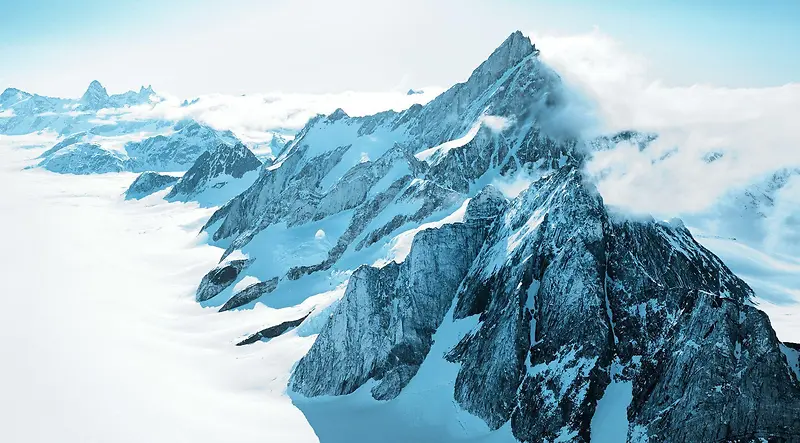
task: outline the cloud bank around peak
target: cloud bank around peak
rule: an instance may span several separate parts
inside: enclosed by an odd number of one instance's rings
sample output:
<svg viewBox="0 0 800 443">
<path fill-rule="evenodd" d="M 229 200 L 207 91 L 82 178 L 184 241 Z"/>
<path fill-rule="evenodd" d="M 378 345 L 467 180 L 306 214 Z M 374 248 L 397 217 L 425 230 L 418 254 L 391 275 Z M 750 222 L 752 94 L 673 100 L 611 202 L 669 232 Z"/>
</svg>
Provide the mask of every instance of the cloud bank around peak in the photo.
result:
<svg viewBox="0 0 800 443">
<path fill-rule="evenodd" d="M 699 84 L 687 87 L 668 86 L 649 71 L 646 58 L 626 51 L 619 43 L 598 30 L 585 34 L 559 37 L 534 35 L 532 39 L 541 50 L 541 58 L 559 72 L 567 84 L 591 101 L 604 130 L 610 132 L 629 129 L 658 133 L 659 138 L 643 151 L 632 145 L 620 145 L 617 149 L 597 153 L 587 168 L 599 178 L 598 187 L 607 203 L 636 211 L 668 216 L 699 212 L 707 209 L 728 191 L 739 188 L 775 170 L 786 167 L 800 166 L 800 128 L 796 123 L 800 118 L 800 83 L 791 83 L 779 87 L 738 89 Z"/>
</svg>

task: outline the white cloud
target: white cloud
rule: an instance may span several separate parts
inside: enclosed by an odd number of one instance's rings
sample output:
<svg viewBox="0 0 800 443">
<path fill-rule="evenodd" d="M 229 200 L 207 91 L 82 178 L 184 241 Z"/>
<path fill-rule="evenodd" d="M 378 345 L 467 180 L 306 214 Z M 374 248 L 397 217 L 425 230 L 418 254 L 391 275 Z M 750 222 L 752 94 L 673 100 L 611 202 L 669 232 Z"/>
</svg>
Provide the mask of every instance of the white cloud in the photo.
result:
<svg viewBox="0 0 800 443">
<path fill-rule="evenodd" d="M 330 94 L 297 94 L 279 93 L 251 94 L 239 96 L 216 94 L 202 96 L 183 107 L 182 101 L 173 97 L 167 97 L 157 104 L 103 110 L 98 113 L 99 117 L 130 121 L 154 119 L 179 120 L 185 118 L 192 118 L 210 125 L 218 129 L 228 129 L 244 139 L 270 139 L 272 135 L 266 135 L 266 131 L 278 131 L 293 132 L 301 128 L 312 117 L 317 114 L 328 114 L 341 107 L 351 116 L 369 115 L 389 109 L 403 110 L 416 103 L 427 103 L 443 90 L 432 87 L 425 89 L 423 94 L 406 95 L 400 92 L 349 92 Z"/>
<path fill-rule="evenodd" d="M 499 133 L 505 130 L 511 125 L 512 121 L 510 119 L 500 116 L 486 115 L 482 117 L 482 123 L 494 132 Z"/>
<path fill-rule="evenodd" d="M 14 110 L 12 109 L 8 109 L 6 110 L 0 111 L 0 118 L 10 118 L 15 116 Z"/>
<path fill-rule="evenodd" d="M 789 84 L 779 87 L 739 89 L 702 85 L 675 87 L 666 85 L 648 71 L 645 59 L 627 52 L 611 38 L 596 30 L 588 34 L 566 37 L 542 37 L 533 39 L 541 51 L 541 57 L 560 72 L 567 83 L 583 93 L 593 101 L 604 129 L 610 131 L 629 129 L 657 132 L 660 136 L 649 148 L 641 152 L 630 145 L 596 155 L 588 170 L 602 175 L 598 187 L 608 203 L 634 210 L 670 215 L 704 210 L 727 190 L 742 185 L 778 168 L 800 164 L 800 131 L 796 123 L 800 117 L 800 84 Z M 702 159 L 715 151 L 724 155 L 716 161 L 708 163 Z"/>
</svg>

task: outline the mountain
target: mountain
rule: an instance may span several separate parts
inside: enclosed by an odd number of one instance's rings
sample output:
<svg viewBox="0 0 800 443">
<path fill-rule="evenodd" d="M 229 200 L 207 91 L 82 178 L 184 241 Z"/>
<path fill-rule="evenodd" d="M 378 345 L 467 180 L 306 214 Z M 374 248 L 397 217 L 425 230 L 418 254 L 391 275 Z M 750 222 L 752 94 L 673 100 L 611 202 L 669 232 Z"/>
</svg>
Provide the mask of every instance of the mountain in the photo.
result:
<svg viewBox="0 0 800 443">
<path fill-rule="evenodd" d="M 221 144 L 232 146 L 240 142 L 230 131 L 219 131 L 191 120 L 184 120 L 174 125 L 168 133 L 146 138 L 140 141 L 127 142 L 122 150 L 104 146 L 107 139 L 106 135 L 97 134 L 95 130 L 79 132 L 66 137 L 41 155 L 40 166 L 46 167 L 49 158 L 58 154 L 60 167 L 53 172 L 88 174 L 110 172 L 104 165 L 95 162 L 95 158 L 103 151 L 109 151 L 107 155 L 119 159 L 121 170 L 136 172 L 152 171 L 165 172 L 184 171 L 190 168 L 202 154 L 217 147 Z M 79 143 L 91 144 L 95 147 L 90 151 L 83 149 L 64 149 Z M 91 169 L 93 165 L 99 166 L 95 171 Z M 72 166 L 78 169 L 71 170 Z"/>
<path fill-rule="evenodd" d="M 492 430 L 508 423 L 519 441 L 590 441 L 593 419 L 605 394 L 623 384 L 627 390 L 628 441 L 665 441 L 676 442 L 786 440 L 800 437 L 800 385 L 789 370 L 767 316 L 751 305 L 752 291 L 717 258 L 697 243 L 682 224 L 630 219 L 610 212 L 573 166 L 568 165 L 530 185 L 517 199 L 507 202 L 490 187 L 468 204 L 463 221 L 418 233 L 405 260 L 380 267 L 360 267 L 353 275 L 343 298 L 307 355 L 298 363 L 291 380 L 291 390 L 306 396 L 349 394 L 373 378 L 371 396 L 380 401 L 397 397 L 423 366 L 441 358 L 460 366 L 454 385 L 454 398 L 463 409 L 485 420 Z M 474 326 L 443 356 L 430 354 L 435 335 L 467 320 Z"/>
<path fill-rule="evenodd" d="M 68 99 L 44 96 L 28 93 L 15 88 L 7 88 L 0 96 L 0 134 L 18 135 L 45 130 L 52 130 L 62 135 L 89 130 L 99 125 L 97 111 L 108 108 L 121 108 L 154 103 L 160 99 L 151 87 L 142 88 L 137 92 L 131 91 L 121 94 L 109 95 L 104 87 L 97 81 L 92 81 L 80 99 Z M 129 132 L 144 126 L 151 126 L 157 122 L 122 122 L 103 129 L 109 132 Z"/>
<path fill-rule="evenodd" d="M 204 153 L 215 148 L 221 144 L 226 144 L 232 146 L 240 142 L 231 131 L 219 131 L 193 120 L 184 120 L 175 124 L 171 133 L 164 135 L 159 135 L 137 142 L 131 142 L 125 145 L 125 150 L 134 161 L 136 170 L 143 171 L 147 170 L 168 172 L 186 170 Z"/>
<path fill-rule="evenodd" d="M 118 108 L 128 106 L 133 106 L 150 103 L 156 94 L 149 85 L 146 89 L 143 85 L 138 92 L 130 91 L 121 94 L 109 95 L 104 87 L 97 80 L 93 80 L 90 84 L 86 91 L 79 101 L 79 110 L 88 111 L 95 111 L 106 108 Z"/>
<path fill-rule="evenodd" d="M 51 156 L 57 152 L 67 147 L 75 144 L 81 142 L 85 142 L 89 139 L 90 135 L 87 131 L 82 131 L 70 135 L 61 140 L 39 156 L 41 158 L 47 158 Z"/>
<path fill-rule="evenodd" d="M 569 117 L 569 96 L 559 76 L 539 59 L 535 45 L 515 31 L 464 81 L 423 106 L 353 118 L 342 110 L 313 118 L 259 175 L 252 185 L 216 211 L 203 228 L 224 252 L 219 264 L 200 281 L 196 299 L 205 305 L 239 310 L 260 302 L 276 309 L 291 308 L 292 319 L 254 332 L 239 345 L 267 341 L 306 325 L 319 334 L 307 355 L 298 362 L 290 378 L 290 394 L 325 442 L 323 425 L 315 426 L 313 409 L 327 403 L 329 413 L 348 404 L 340 397 L 356 396 L 359 402 L 385 402 L 387 411 L 405 405 L 421 416 L 454 407 L 458 410 L 441 427 L 458 428 L 476 417 L 489 429 L 521 441 L 614 441 L 604 433 L 632 442 L 790 441 L 800 438 L 800 386 L 765 315 L 751 304 L 752 290 L 711 253 L 696 242 L 681 222 L 629 217 L 608 208 L 581 169 L 591 150 L 612 148 L 615 143 L 637 143 L 643 150 L 654 136 L 632 131 L 586 141 Z M 339 441 L 364 441 L 362 416 L 349 415 L 336 428 Z M 343 286 L 341 300 L 320 296 Z M 251 281 L 270 282 L 250 291 Z M 617 429 L 599 417 L 612 416 Z"/>
<path fill-rule="evenodd" d="M 125 199 L 140 199 L 174 184 L 178 181 L 180 177 L 169 175 L 161 174 L 151 171 L 147 171 L 139 175 L 125 192 Z"/>
<path fill-rule="evenodd" d="M 494 175 L 511 176 L 524 168 L 548 167 L 582 155 L 574 138 L 560 134 L 550 137 L 546 127 L 537 123 L 537 115 L 547 110 L 557 111 L 563 104 L 563 90 L 558 76 L 538 60 L 534 46 L 520 33 L 515 33 L 462 84 L 458 84 L 425 106 L 416 105 L 400 113 L 389 111 L 366 117 L 350 117 L 342 110 L 312 119 L 278 155 L 275 161 L 251 188 L 216 213 L 210 221 L 214 240 L 229 244 L 229 252 L 244 246 L 261 230 L 275 223 L 286 222 L 290 227 L 310 220 L 320 220 L 343 211 L 355 209 L 358 214 L 341 244 L 320 267 L 326 269 L 351 242 L 396 198 L 420 202 L 421 207 L 412 209 L 410 204 L 389 223 L 378 227 L 367 242 L 372 244 L 406 223 L 420 222 L 437 212 L 453 206 L 474 190 L 473 183 L 490 171 Z M 423 151 L 436 151 L 435 155 L 418 158 Z"/>
<path fill-rule="evenodd" d="M 131 162 L 128 156 L 120 152 L 106 149 L 95 143 L 74 143 L 60 149 L 41 161 L 38 166 L 53 172 L 59 173 L 80 175 L 128 171 L 131 167 Z"/>
<path fill-rule="evenodd" d="M 109 96 L 106 90 L 98 81 L 93 80 L 79 101 L 81 110 L 93 110 L 95 111 L 106 107 L 109 97 Z"/>
<path fill-rule="evenodd" d="M 251 151 L 241 143 L 230 145 L 221 142 L 215 149 L 207 151 L 200 155 L 192 166 L 175 184 L 171 190 L 165 197 L 169 200 L 198 200 L 202 205 L 205 201 L 211 204 L 225 202 L 250 185 L 256 178 L 258 169 L 262 164 Z M 201 198 L 199 194 L 213 194 L 206 195 Z"/>
<path fill-rule="evenodd" d="M 281 152 L 286 145 L 291 139 L 275 132 L 270 140 L 268 145 L 271 150 L 271 154 L 274 158 L 275 154 Z"/>
</svg>

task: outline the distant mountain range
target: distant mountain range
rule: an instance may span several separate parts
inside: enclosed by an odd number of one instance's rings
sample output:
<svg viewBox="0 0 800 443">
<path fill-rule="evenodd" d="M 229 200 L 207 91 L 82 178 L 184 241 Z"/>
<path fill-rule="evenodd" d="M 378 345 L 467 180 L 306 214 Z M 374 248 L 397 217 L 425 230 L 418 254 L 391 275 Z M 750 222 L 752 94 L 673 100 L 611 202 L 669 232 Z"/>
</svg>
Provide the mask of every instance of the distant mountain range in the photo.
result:
<svg viewBox="0 0 800 443">
<path fill-rule="evenodd" d="M 104 87 L 97 81 L 93 81 L 79 100 L 43 96 L 26 92 L 15 88 L 7 88 L 0 96 L 0 111 L 11 116 L 0 119 L 0 134 L 24 134 L 44 130 L 52 130 L 62 135 L 87 130 L 101 125 L 91 120 L 97 120 L 97 111 L 109 108 L 120 108 L 157 103 L 161 98 L 149 87 L 141 87 L 139 92 L 129 91 L 122 94 L 109 95 Z M 123 125 L 115 131 L 110 129 L 110 133 L 123 133 L 132 131 L 136 125 L 132 121 L 131 126 Z"/>
</svg>

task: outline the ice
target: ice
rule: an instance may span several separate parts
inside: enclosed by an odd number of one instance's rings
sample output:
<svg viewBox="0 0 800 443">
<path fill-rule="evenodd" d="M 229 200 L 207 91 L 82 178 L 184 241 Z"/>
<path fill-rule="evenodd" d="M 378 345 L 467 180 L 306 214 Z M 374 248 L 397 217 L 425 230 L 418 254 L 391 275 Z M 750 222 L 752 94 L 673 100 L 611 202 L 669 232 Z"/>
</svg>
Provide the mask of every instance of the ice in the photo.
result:
<svg viewBox="0 0 800 443">
<path fill-rule="evenodd" d="M 38 141 L 34 138 L 3 137 L 0 141 L 0 187 L 15 190 L 0 200 L 0 227 L 7 233 L 1 275 L 5 305 L 0 314 L 0 345 L 9 356 L 0 367 L 1 415 L 0 441 L 17 442 L 93 441 L 98 442 L 256 442 L 273 441 L 314 442 L 319 441 L 304 417 L 284 394 L 290 368 L 307 350 L 314 338 L 288 334 L 266 344 L 238 347 L 232 345 L 243 336 L 293 313 L 264 307 L 222 314 L 196 305 L 193 295 L 198 280 L 220 258 L 220 248 L 204 245 L 197 232 L 212 211 L 191 204 L 169 203 L 162 200 L 124 201 L 122 194 L 135 176 L 129 173 L 69 177 L 40 170 L 20 170 L 43 149 L 23 150 L 10 147 Z"/>
</svg>

